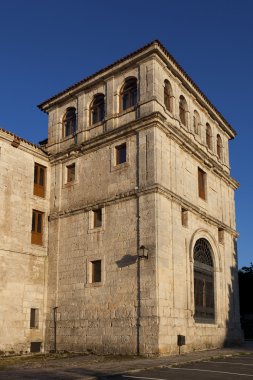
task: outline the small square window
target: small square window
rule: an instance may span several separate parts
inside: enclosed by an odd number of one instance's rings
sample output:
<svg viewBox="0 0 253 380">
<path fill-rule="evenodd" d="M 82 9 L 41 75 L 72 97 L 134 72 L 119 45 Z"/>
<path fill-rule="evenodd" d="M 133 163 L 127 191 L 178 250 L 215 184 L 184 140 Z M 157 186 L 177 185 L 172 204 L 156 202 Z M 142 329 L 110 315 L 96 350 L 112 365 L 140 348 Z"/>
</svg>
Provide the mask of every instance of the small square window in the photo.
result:
<svg viewBox="0 0 253 380">
<path fill-rule="evenodd" d="M 30 326 L 31 330 L 33 328 L 38 329 L 39 325 L 39 309 L 35 308 L 31 308 L 30 313 Z"/>
<path fill-rule="evenodd" d="M 67 166 L 67 183 L 74 182 L 75 180 L 75 163 L 72 164 Z"/>
<path fill-rule="evenodd" d="M 33 351 L 34 353 L 42 351 L 41 350 L 41 342 L 31 342 L 30 349 L 31 354 Z"/>
<path fill-rule="evenodd" d="M 91 283 L 97 283 L 101 282 L 101 260 L 94 260 L 96 261 L 91 261 Z"/>
<path fill-rule="evenodd" d="M 120 145 L 115 147 L 116 153 L 116 165 L 118 165 L 122 164 L 126 162 L 126 143 L 124 143 Z"/>
<path fill-rule="evenodd" d="M 93 210 L 93 217 L 94 223 L 93 227 L 96 228 L 98 228 L 102 226 L 102 208 L 95 210 Z"/>
<path fill-rule="evenodd" d="M 182 226 L 183 226 L 187 227 L 188 225 L 188 210 L 187 210 L 183 208 L 181 210 L 181 220 Z"/>
</svg>

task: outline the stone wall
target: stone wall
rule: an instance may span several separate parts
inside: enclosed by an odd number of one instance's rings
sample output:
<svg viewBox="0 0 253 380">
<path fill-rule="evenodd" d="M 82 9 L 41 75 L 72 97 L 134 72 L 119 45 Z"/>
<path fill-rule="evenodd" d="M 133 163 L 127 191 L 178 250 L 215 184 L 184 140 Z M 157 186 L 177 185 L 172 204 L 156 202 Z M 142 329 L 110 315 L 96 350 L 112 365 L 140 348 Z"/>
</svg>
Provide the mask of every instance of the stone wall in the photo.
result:
<svg viewBox="0 0 253 380">
<path fill-rule="evenodd" d="M 41 350 L 44 346 L 44 327 L 46 300 L 47 256 L 47 217 L 49 209 L 49 186 L 47 186 L 45 199 L 33 195 L 34 162 L 36 162 L 46 167 L 48 163 L 46 155 L 39 149 L 23 140 L 18 140 L 17 147 L 12 146 L 15 136 L 1 130 L 0 135 L 0 189 L 1 197 L 0 220 L 1 241 L 0 246 L 0 297 L 1 301 L 0 316 L 0 329 L 1 333 L 0 352 L 29 352 L 31 348 L 31 342 L 38 342 L 42 343 Z M 43 211 L 44 215 L 43 226 L 43 246 L 31 245 L 32 209 Z M 38 309 L 36 328 L 30 328 L 30 314 L 32 309 Z M 48 167 L 46 176 L 50 177 L 50 171 Z"/>
</svg>

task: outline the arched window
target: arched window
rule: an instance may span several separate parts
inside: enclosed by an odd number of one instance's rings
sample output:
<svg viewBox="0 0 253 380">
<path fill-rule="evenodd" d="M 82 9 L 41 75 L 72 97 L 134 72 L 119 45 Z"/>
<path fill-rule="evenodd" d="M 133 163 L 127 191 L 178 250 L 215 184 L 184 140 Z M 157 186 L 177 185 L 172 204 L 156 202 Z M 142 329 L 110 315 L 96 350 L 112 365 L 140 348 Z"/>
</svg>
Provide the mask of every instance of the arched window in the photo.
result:
<svg viewBox="0 0 253 380">
<path fill-rule="evenodd" d="M 69 108 L 68 108 L 64 116 L 63 121 L 63 133 L 65 137 L 69 136 L 75 133 L 76 131 L 76 109 L 73 107 Z"/>
<path fill-rule="evenodd" d="M 179 101 L 179 115 L 180 121 L 181 121 L 183 125 L 187 126 L 187 112 L 188 110 L 187 103 L 184 97 L 181 94 Z"/>
<path fill-rule="evenodd" d="M 212 147 L 212 133 L 210 125 L 207 122 L 206 127 L 206 144 L 207 146 L 211 151 Z"/>
<path fill-rule="evenodd" d="M 201 238 L 196 241 L 194 248 L 194 291 L 195 311 L 194 318 L 196 322 L 205 323 L 213 323 L 215 318 L 214 295 L 214 279 L 213 268 L 212 249 L 210 244 L 205 238 Z"/>
<path fill-rule="evenodd" d="M 219 159 L 221 160 L 222 158 L 222 140 L 220 135 L 218 133 L 217 135 L 217 154 Z"/>
<path fill-rule="evenodd" d="M 91 124 L 95 124 L 99 122 L 103 121 L 105 112 L 105 105 L 104 94 L 98 94 L 94 96 L 94 99 L 91 105 L 91 114 L 90 112 L 91 118 Z"/>
<path fill-rule="evenodd" d="M 130 78 L 126 80 L 124 85 L 121 91 L 121 110 L 123 110 L 123 111 L 137 104 L 137 79 L 135 78 Z"/>
<path fill-rule="evenodd" d="M 165 80 L 164 83 L 164 104 L 166 108 L 169 112 L 172 112 L 173 104 L 173 99 L 172 88 L 170 82 L 167 80 Z"/>
<path fill-rule="evenodd" d="M 197 111 L 195 109 L 193 116 L 193 124 L 194 132 L 195 134 L 200 135 L 200 117 Z"/>
</svg>

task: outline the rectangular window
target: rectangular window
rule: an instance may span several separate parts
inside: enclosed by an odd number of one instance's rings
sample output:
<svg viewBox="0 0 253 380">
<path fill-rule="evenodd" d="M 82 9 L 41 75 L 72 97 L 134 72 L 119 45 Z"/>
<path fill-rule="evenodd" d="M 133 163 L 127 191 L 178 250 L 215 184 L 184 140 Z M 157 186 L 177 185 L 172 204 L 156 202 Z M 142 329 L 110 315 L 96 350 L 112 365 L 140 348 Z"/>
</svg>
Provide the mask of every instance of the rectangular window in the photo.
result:
<svg viewBox="0 0 253 380">
<path fill-rule="evenodd" d="M 46 168 L 36 163 L 35 162 L 34 169 L 34 195 L 41 196 L 39 197 L 44 197 L 45 195 L 45 182 L 46 172 Z"/>
<path fill-rule="evenodd" d="M 116 153 L 116 165 L 118 165 L 122 164 L 126 162 L 126 143 L 124 143 L 120 145 L 115 147 Z"/>
<path fill-rule="evenodd" d="M 187 210 L 183 208 L 181 210 L 181 220 L 182 226 L 183 226 L 187 227 L 188 225 L 188 210 Z"/>
<path fill-rule="evenodd" d="M 94 223 L 93 227 L 96 228 L 98 228 L 102 226 L 102 208 L 95 210 L 93 210 Z"/>
<path fill-rule="evenodd" d="M 101 260 L 91 261 L 91 281 L 92 283 L 96 283 L 101 282 Z"/>
<path fill-rule="evenodd" d="M 75 180 L 75 163 L 72 164 L 68 166 L 67 167 L 67 183 L 74 182 Z"/>
<path fill-rule="evenodd" d="M 33 210 L 32 215 L 32 228 L 31 243 L 33 244 L 42 245 L 43 239 L 43 213 L 39 211 L 35 210 Z"/>
<path fill-rule="evenodd" d="M 206 198 L 206 174 L 202 169 L 198 168 L 198 189 L 199 197 L 205 200 Z"/>
<path fill-rule="evenodd" d="M 38 329 L 39 325 L 39 309 L 33 308 L 31 308 L 30 313 L 30 328 L 34 328 Z"/>
<path fill-rule="evenodd" d="M 219 228 L 218 231 L 218 240 L 220 244 L 224 244 L 224 230 L 223 228 Z"/>
</svg>

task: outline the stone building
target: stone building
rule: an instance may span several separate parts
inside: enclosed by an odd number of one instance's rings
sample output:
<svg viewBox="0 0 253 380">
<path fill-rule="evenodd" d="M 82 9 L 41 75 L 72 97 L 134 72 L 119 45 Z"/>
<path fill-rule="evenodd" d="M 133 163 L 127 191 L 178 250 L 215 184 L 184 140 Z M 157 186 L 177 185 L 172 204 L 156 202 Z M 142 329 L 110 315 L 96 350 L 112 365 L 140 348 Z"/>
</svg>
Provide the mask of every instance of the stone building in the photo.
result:
<svg viewBox="0 0 253 380">
<path fill-rule="evenodd" d="M 22 330 L 23 347 L 31 341 L 41 343 L 41 350 L 59 350 L 130 354 L 174 353 L 178 351 L 178 344 L 184 343 L 184 351 L 222 346 L 227 342 L 238 342 L 241 336 L 238 308 L 237 265 L 234 191 L 239 185 L 230 175 L 228 140 L 235 138 L 235 132 L 227 122 L 158 40 L 148 45 L 81 81 L 39 105 L 40 109 L 49 114 L 48 138 L 39 149 L 22 141 L 18 147 L 14 148 L 9 135 L 6 150 L 10 159 L 3 160 L 2 149 L 0 164 L 15 171 L 20 167 L 19 187 L 6 190 L 6 198 L 15 196 L 17 190 L 25 210 L 18 208 L 22 227 L 13 225 L 7 247 L 24 267 L 26 275 L 7 284 L 17 288 L 16 280 L 22 283 L 24 298 L 17 297 L 21 327 L 15 319 L 7 322 L 15 325 L 16 339 L 12 346 L 18 345 L 18 336 Z M 33 175 L 36 165 L 43 170 L 43 184 L 35 195 L 33 191 Z M 39 309 L 39 325 L 31 330 L 29 325 L 36 317 L 28 314 L 33 309 Z M 18 211 L 16 206 L 4 200 L 8 210 Z M 22 164 L 27 181 L 22 182 Z M 13 158 L 13 150 L 23 157 Z M 11 305 L 6 300 L 8 316 Z M 42 226 L 38 232 L 38 217 Z M 14 215 L 9 216 L 11 226 Z M 8 272 L 11 264 L 7 262 Z"/>
<path fill-rule="evenodd" d="M 48 173 L 46 177 L 50 178 L 50 169 L 47 155 L 38 147 L 0 128 L 0 189 L 1 193 L 0 224 L 1 237 L 0 242 L 0 352 L 24 352 L 40 350 L 41 343 L 43 339 L 45 326 L 46 303 L 47 262 L 48 246 L 47 219 L 43 217 L 43 228 L 41 216 L 49 214 L 49 181 L 43 183 L 43 194 L 38 183 L 42 183 L 42 174 Z M 34 181 L 35 173 L 38 177 L 41 168 L 41 181 Z M 38 235 L 35 229 L 40 231 L 40 227 L 43 232 L 38 241 Z"/>
</svg>

